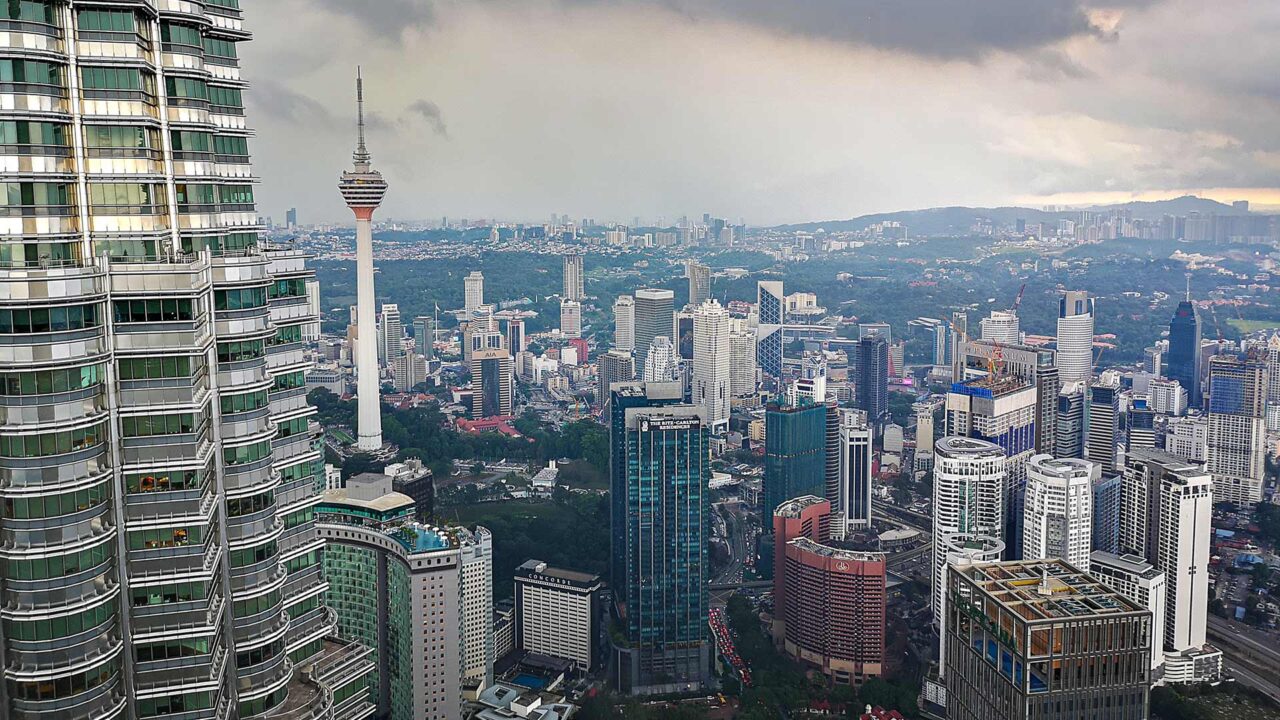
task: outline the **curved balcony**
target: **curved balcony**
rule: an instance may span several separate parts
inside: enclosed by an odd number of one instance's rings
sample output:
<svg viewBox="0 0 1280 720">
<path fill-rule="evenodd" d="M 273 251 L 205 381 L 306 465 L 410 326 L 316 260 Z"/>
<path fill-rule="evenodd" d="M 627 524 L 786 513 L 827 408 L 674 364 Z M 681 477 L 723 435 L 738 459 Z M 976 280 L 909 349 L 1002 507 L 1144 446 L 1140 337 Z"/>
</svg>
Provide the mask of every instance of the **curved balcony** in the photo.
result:
<svg viewBox="0 0 1280 720">
<path fill-rule="evenodd" d="M 32 365 L 40 365 L 51 363 L 65 364 L 95 359 L 105 354 L 107 349 L 105 328 L 98 327 L 83 330 L 33 334 L 20 336 L 0 336 L 0 367 L 8 366 L 12 369 L 30 369 Z"/>
<path fill-rule="evenodd" d="M 0 530 L 0 557 L 11 552 L 18 553 L 28 550 L 40 550 L 53 554 L 64 547 L 81 543 L 90 543 L 104 531 L 114 530 L 115 524 L 109 504 L 102 504 L 60 516 L 25 521 L 7 520 Z"/>
<path fill-rule="evenodd" d="M 25 175 L 54 175 L 73 176 L 77 170 L 72 147 L 61 145 L 0 145 L 0 172 L 10 175 L 20 174 Z"/>
<path fill-rule="evenodd" d="M 192 378 L 181 378 L 150 380 L 119 381 L 120 402 L 123 408 L 144 407 L 163 407 L 168 410 L 180 406 L 195 410 L 203 407 L 210 391 L 207 371 L 202 367 Z"/>
<path fill-rule="evenodd" d="M 167 232 L 171 226 L 168 206 L 161 204 L 153 205 L 101 206 L 90 209 L 90 231 L 96 234 L 157 234 Z"/>
<path fill-rule="evenodd" d="M 70 114 L 71 106 L 68 90 L 60 86 L 8 82 L 10 83 L 0 83 L 0 107 L 8 111 L 24 113 L 54 114 L 64 116 Z"/>
<path fill-rule="evenodd" d="M 126 465 L 162 465 L 168 463 L 180 463 L 205 454 L 212 440 L 209 430 L 211 423 L 206 418 L 201 420 L 199 425 L 193 433 L 149 437 L 127 438 L 123 440 L 121 458 Z"/>
<path fill-rule="evenodd" d="M 211 22 L 205 11 L 205 3 L 200 0 L 154 0 L 151 4 L 158 10 L 161 16 L 209 27 Z"/>
<path fill-rule="evenodd" d="M 64 720 L 115 720 L 123 717 L 127 706 L 126 697 L 117 672 L 110 681 L 68 698 L 44 701 L 11 700 L 11 720 L 44 720 L 54 717 Z"/>
<path fill-rule="evenodd" d="M 162 176 L 165 171 L 162 151 L 154 148 L 100 148 L 93 147 L 85 149 L 85 170 L 90 176 L 101 175 L 119 176 L 124 175 L 145 175 Z"/>
<path fill-rule="evenodd" d="M 81 29 L 75 42 L 76 53 L 81 59 L 96 62 L 124 61 L 132 63 L 142 62 L 151 63 L 153 59 L 152 45 L 149 40 L 134 33 L 85 31 Z"/>
<path fill-rule="evenodd" d="M 216 312 L 215 330 L 219 340 L 244 340 L 257 339 L 268 340 L 274 336 L 274 330 L 270 324 L 270 316 L 266 308 L 247 311 L 220 311 Z M 263 357 L 263 367 L 267 366 Z"/>
<path fill-rule="evenodd" d="M 237 669 L 237 682 L 238 696 L 241 703 L 268 696 L 286 686 L 292 678 L 294 669 L 286 654 L 281 652 L 269 660 L 254 666 Z"/>
<path fill-rule="evenodd" d="M 203 153 L 184 151 L 174 152 L 174 171 L 175 177 L 192 182 L 205 182 L 222 177 L 220 166 L 216 164 L 214 157 L 211 153 Z"/>
<path fill-rule="evenodd" d="M 120 93 L 118 97 L 96 97 L 86 90 L 81 99 L 81 107 L 83 116 L 98 118 L 141 118 L 160 119 L 156 96 L 140 92 L 125 91 Z"/>
<path fill-rule="evenodd" d="M 81 233 L 81 226 L 78 208 L 74 205 L 46 205 L 42 206 L 11 206 L 0 209 L 0 235 L 13 237 L 22 236 L 29 238 L 73 238 Z"/>
<path fill-rule="evenodd" d="M 39 267 L 6 269 L 0 273 L 0 303 L 11 302 L 26 305 L 33 301 L 72 299 L 99 298 L 106 295 L 106 272 L 101 268 L 93 264 L 71 265 L 40 268 Z"/>
<path fill-rule="evenodd" d="M 87 388 L 39 396 L 0 396 L 0 426 L 29 426 L 48 421 L 59 423 L 74 422 L 98 415 L 107 410 L 104 384 Z"/>
<path fill-rule="evenodd" d="M 205 348 L 211 339 L 210 329 L 207 323 L 192 323 L 189 329 L 182 331 L 171 331 L 163 333 L 145 332 L 145 326 L 136 332 L 122 332 L 118 328 L 114 336 L 115 350 L 120 353 L 173 353 L 188 354 L 192 351 Z"/>
<path fill-rule="evenodd" d="M 218 124 L 216 117 L 211 112 L 207 101 L 191 98 L 178 99 L 172 98 L 167 108 L 167 119 L 172 124 L 180 124 L 206 126 Z"/>
<path fill-rule="evenodd" d="M 56 643 L 45 641 L 29 643 L 17 642 L 9 638 L 6 650 L 7 668 L 38 668 L 43 669 L 79 666 L 109 655 L 120 648 L 122 641 L 116 617 L 112 616 L 98 626 L 66 640 L 74 640 L 74 644 Z"/>
<path fill-rule="evenodd" d="M 3 19 L 0 23 L 0 47 L 23 52 L 37 52 L 61 55 L 67 51 L 62 28 L 57 25 L 34 21 Z"/>
<path fill-rule="evenodd" d="M 209 260 L 196 256 L 180 262 L 145 262 L 113 263 L 111 270 L 111 287 L 114 294 L 134 293 L 152 295 L 159 293 L 169 293 L 188 294 L 203 293 L 209 286 L 207 275 Z"/>
<path fill-rule="evenodd" d="M 254 514 L 233 518 L 228 518 L 227 525 L 227 539 L 230 547 L 235 548 L 245 545 L 258 544 L 262 539 L 277 538 L 284 532 L 283 524 L 275 513 L 275 505 L 273 504 L 265 510 Z"/>
<path fill-rule="evenodd" d="M 166 70 L 171 70 L 195 72 L 203 74 L 207 70 L 204 55 L 204 51 L 202 47 L 180 43 L 166 42 L 162 44 L 161 63 Z"/>
</svg>

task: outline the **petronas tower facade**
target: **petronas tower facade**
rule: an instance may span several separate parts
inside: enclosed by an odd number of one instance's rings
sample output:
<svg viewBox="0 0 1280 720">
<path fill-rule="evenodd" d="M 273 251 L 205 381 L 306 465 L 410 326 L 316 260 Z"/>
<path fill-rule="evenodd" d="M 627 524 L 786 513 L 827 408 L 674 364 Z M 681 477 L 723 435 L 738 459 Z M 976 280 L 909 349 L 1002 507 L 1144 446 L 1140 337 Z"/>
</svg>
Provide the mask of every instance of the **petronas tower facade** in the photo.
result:
<svg viewBox="0 0 1280 720">
<path fill-rule="evenodd" d="M 335 615 L 324 605 L 323 542 L 316 534 L 313 512 L 323 474 L 321 441 L 305 397 L 303 327 L 315 321 L 306 299 L 306 255 L 260 240 L 237 46 L 247 39 L 238 0 L 6 0 L 0 3 L 0 162 L 5 200 L 0 216 L 0 634 L 0 717 L 13 720 L 214 719 L 360 720 L 373 714 L 365 688 L 368 650 L 334 641 Z"/>
</svg>

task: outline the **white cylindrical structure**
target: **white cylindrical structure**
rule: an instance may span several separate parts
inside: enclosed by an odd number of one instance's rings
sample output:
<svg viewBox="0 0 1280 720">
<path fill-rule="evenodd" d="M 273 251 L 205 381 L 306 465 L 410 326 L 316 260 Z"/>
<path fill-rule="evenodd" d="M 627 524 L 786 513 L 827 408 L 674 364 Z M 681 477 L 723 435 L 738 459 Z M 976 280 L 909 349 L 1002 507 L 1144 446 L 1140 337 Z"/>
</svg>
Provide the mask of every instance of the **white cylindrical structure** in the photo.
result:
<svg viewBox="0 0 1280 720">
<path fill-rule="evenodd" d="M 947 557 L 946 538 L 958 534 L 1003 538 L 1005 519 L 1006 452 L 1000 446 L 983 440 L 961 437 L 944 437 L 935 444 L 934 519 L 932 531 L 933 571 L 933 609 L 935 625 L 939 624 L 944 606 L 942 601 L 943 571 Z"/>
<path fill-rule="evenodd" d="M 1094 324 L 1094 302 L 1085 291 L 1070 291 L 1060 301 L 1060 311 L 1057 323 L 1057 344 L 1056 363 L 1062 383 L 1088 381 L 1092 375 Z"/>
<path fill-rule="evenodd" d="M 1100 478 L 1101 468 L 1089 461 L 1075 458 L 1055 459 L 1049 454 L 1033 456 L 1028 463 L 1023 520 L 1023 560 L 1059 558 L 1085 572 L 1089 572 L 1092 537 L 1093 482 Z"/>
<path fill-rule="evenodd" d="M 374 305 L 375 301 L 371 217 L 357 218 L 357 261 L 358 285 L 357 290 L 358 308 L 357 312 L 359 337 L 357 342 L 358 448 L 362 451 L 378 451 L 383 445 L 380 414 L 380 388 L 377 355 L 377 337 Z"/>
</svg>

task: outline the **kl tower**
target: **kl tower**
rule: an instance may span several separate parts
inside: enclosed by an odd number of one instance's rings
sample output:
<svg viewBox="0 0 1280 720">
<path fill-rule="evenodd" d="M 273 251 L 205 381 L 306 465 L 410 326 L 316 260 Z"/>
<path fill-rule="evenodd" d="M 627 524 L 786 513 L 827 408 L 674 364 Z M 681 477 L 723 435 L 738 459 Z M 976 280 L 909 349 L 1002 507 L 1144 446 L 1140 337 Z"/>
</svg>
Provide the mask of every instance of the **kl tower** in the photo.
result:
<svg viewBox="0 0 1280 720">
<path fill-rule="evenodd" d="M 372 216 L 381 203 L 388 188 L 380 173 L 372 169 L 371 158 L 365 143 L 362 78 L 358 71 L 357 80 L 358 123 L 358 144 L 353 156 L 353 170 L 342 173 L 339 190 L 356 219 L 358 287 L 357 333 L 358 450 L 375 453 L 383 447 L 380 411 L 380 379 L 377 359 L 373 252 L 372 245 Z"/>
</svg>

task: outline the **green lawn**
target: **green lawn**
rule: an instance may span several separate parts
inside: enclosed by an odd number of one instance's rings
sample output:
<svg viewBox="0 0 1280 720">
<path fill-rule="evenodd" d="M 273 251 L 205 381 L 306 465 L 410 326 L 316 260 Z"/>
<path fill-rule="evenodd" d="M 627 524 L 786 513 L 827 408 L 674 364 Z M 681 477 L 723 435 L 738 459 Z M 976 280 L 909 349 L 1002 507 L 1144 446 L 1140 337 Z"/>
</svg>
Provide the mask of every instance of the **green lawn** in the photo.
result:
<svg viewBox="0 0 1280 720">
<path fill-rule="evenodd" d="M 331 430 L 330 429 L 330 434 L 341 443 L 346 444 L 355 444 L 356 439 L 346 432 L 341 429 L 336 428 Z"/>
<path fill-rule="evenodd" d="M 1227 322 L 1242 333 L 1248 333 L 1276 328 L 1280 328 L 1280 322 L 1273 321 L 1257 320 L 1232 319 Z"/>
</svg>

